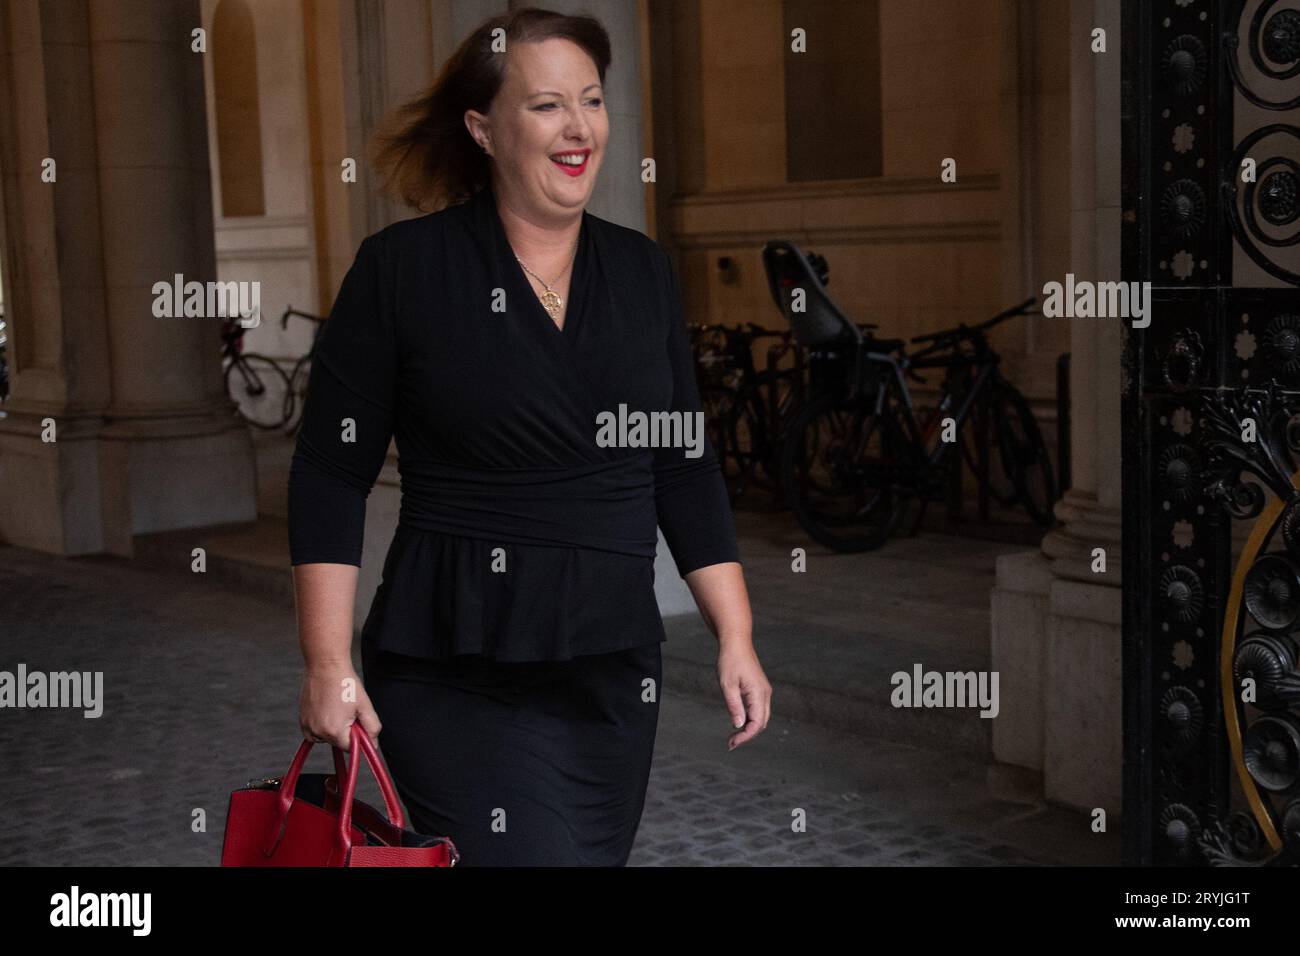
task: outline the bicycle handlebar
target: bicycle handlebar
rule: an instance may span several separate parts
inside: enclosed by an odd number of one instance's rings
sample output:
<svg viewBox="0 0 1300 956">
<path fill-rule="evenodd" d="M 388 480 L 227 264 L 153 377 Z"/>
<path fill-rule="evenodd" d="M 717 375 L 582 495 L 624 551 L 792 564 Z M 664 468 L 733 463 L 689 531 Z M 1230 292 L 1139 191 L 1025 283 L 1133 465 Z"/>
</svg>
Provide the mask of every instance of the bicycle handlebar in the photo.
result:
<svg viewBox="0 0 1300 956">
<path fill-rule="evenodd" d="M 1032 296 L 1015 306 L 1009 308 L 974 326 L 966 326 L 963 322 L 954 328 L 917 336 L 909 340 L 913 345 L 925 342 L 944 343 L 950 340 L 964 338 L 987 329 L 1014 316 L 1029 313 L 1030 306 L 1036 304 L 1038 296 Z"/>
<path fill-rule="evenodd" d="M 1037 295 L 1029 297 L 1018 305 L 1005 310 L 983 323 L 981 327 L 987 327 L 1012 316 L 1026 312 L 1033 305 L 1037 303 Z"/>
</svg>

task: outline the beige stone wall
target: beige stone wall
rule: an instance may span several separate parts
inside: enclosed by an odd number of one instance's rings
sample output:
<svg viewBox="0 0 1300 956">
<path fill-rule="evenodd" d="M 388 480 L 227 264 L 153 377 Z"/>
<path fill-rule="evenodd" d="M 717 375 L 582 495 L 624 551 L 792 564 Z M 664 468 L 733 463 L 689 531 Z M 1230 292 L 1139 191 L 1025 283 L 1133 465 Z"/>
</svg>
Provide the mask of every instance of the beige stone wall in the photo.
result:
<svg viewBox="0 0 1300 956">
<path fill-rule="evenodd" d="M 861 40 L 880 44 L 883 177 L 807 183 L 793 182 L 785 167 L 784 24 L 781 0 L 676 0 L 663 11 L 671 24 L 653 32 L 654 55 L 672 60 L 671 77 L 656 68 L 656 111 L 667 111 L 674 126 L 670 144 L 657 137 L 657 148 L 672 151 L 658 186 L 659 240 L 678 249 L 690 321 L 784 325 L 768 293 L 759 250 L 768 238 L 786 238 L 827 257 L 831 269 L 830 293 L 854 319 L 879 323 L 883 334 L 901 337 L 981 319 L 1032 293 L 1067 270 L 1070 242 L 1069 193 L 1068 8 L 1063 4 L 1000 0 L 880 0 L 878 35 Z M 993 342 L 1006 356 L 1006 369 L 1038 406 L 1052 440 L 1056 357 L 1069 348 L 1068 329 L 1045 320 L 1017 320 L 1003 325 Z M 957 183 L 940 182 L 940 163 L 949 156 L 957 161 Z M 722 256 L 739 265 L 733 277 L 717 268 Z M 837 131 L 830 129 L 824 147 L 833 150 Z M 810 53 L 820 37 L 809 34 Z"/>
<path fill-rule="evenodd" d="M 938 176 L 939 157 L 956 157 L 960 175 L 998 172 L 1001 167 L 998 66 L 1005 30 L 997 0 L 930 0 L 922 4 L 903 0 L 881 0 L 879 41 L 882 55 L 882 110 L 884 114 L 884 170 L 886 176 Z"/>
</svg>

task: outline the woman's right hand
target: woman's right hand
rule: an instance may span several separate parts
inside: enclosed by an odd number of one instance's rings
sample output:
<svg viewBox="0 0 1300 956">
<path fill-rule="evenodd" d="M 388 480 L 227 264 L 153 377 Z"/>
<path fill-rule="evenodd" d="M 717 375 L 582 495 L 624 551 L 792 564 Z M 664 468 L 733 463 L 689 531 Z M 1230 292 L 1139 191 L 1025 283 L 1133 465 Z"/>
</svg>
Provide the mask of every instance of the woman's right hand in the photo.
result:
<svg viewBox="0 0 1300 956">
<path fill-rule="evenodd" d="M 305 739 L 334 746 L 345 752 L 350 750 L 352 722 L 359 721 L 373 743 L 377 745 L 381 724 L 360 679 L 350 663 L 305 668 L 300 697 L 300 727 Z"/>
</svg>

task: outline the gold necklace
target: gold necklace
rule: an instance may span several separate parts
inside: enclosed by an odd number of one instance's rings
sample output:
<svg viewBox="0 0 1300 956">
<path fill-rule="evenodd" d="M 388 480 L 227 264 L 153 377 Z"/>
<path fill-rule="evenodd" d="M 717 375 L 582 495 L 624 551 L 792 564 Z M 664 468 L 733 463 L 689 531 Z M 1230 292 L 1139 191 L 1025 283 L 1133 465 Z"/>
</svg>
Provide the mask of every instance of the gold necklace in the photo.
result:
<svg viewBox="0 0 1300 956">
<path fill-rule="evenodd" d="M 543 285 L 544 291 L 538 295 L 544 308 L 553 320 L 557 320 L 564 303 L 562 297 L 552 290 L 549 284 L 539 276 L 534 273 L 516 256 L 517 261 L 525 271 Z M 570 261 L 553 282 L 558 282 L 568 269 L 576 255 L 578 244 L 576 241 Z"/>
</svg>

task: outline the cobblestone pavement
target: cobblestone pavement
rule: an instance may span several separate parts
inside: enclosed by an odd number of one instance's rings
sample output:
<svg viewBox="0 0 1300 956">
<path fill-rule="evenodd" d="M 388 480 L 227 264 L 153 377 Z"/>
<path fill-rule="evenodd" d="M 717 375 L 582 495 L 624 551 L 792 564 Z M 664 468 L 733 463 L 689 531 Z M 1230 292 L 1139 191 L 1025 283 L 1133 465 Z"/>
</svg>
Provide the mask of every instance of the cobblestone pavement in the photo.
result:
<svg viewBox="0 0 1300 956">
<path fill-rule="evenodd" d="M 860 865 L 984 865 L 1048 863 L 1052 861 L 971 831 L 921 821 L 904 806 L 892 810 L 861 792 L 826 792 L 813 780 L 802 783 L 757 778 L 707 762 L 657 752 L 645 813 L 629 865 Z M 798 809 L 806 811 L 807 831 L 797 833 L 791 824 Z"/>
<path fill-rule="evenodd" d="M 65 559 L 0 545 L 0 671 L 103 671 L 103 716 L 89 719 L 74 709 L 0 709 L 0 865 L 216 865 L 229 793 L 251 777 L 281 774 L 298 743 L 296 712 L 300 664 L 291 609 L 185 573 L 155 572 L 112 557 Z M 775 718 L 761 737 L 729 754 L 725 748 L 727 725 L 721 702 L 674 695 L 671 666 L 666 663 L 658 748 L 632 865 L 979 864 L 1065 862 L 1089 853 L 1081 816 L 993 800 L 983 793 L 983 767 L 952 756 L 865 740 Z M 307 769 L 329 770 L 329 750 L 317 746 Z M 367 779 L 359 795 L 377 803 L 377 788 Z M 800 810 L 806 814 L 807 832 L 795 832 L 791 824 Z"/>
</svg>

